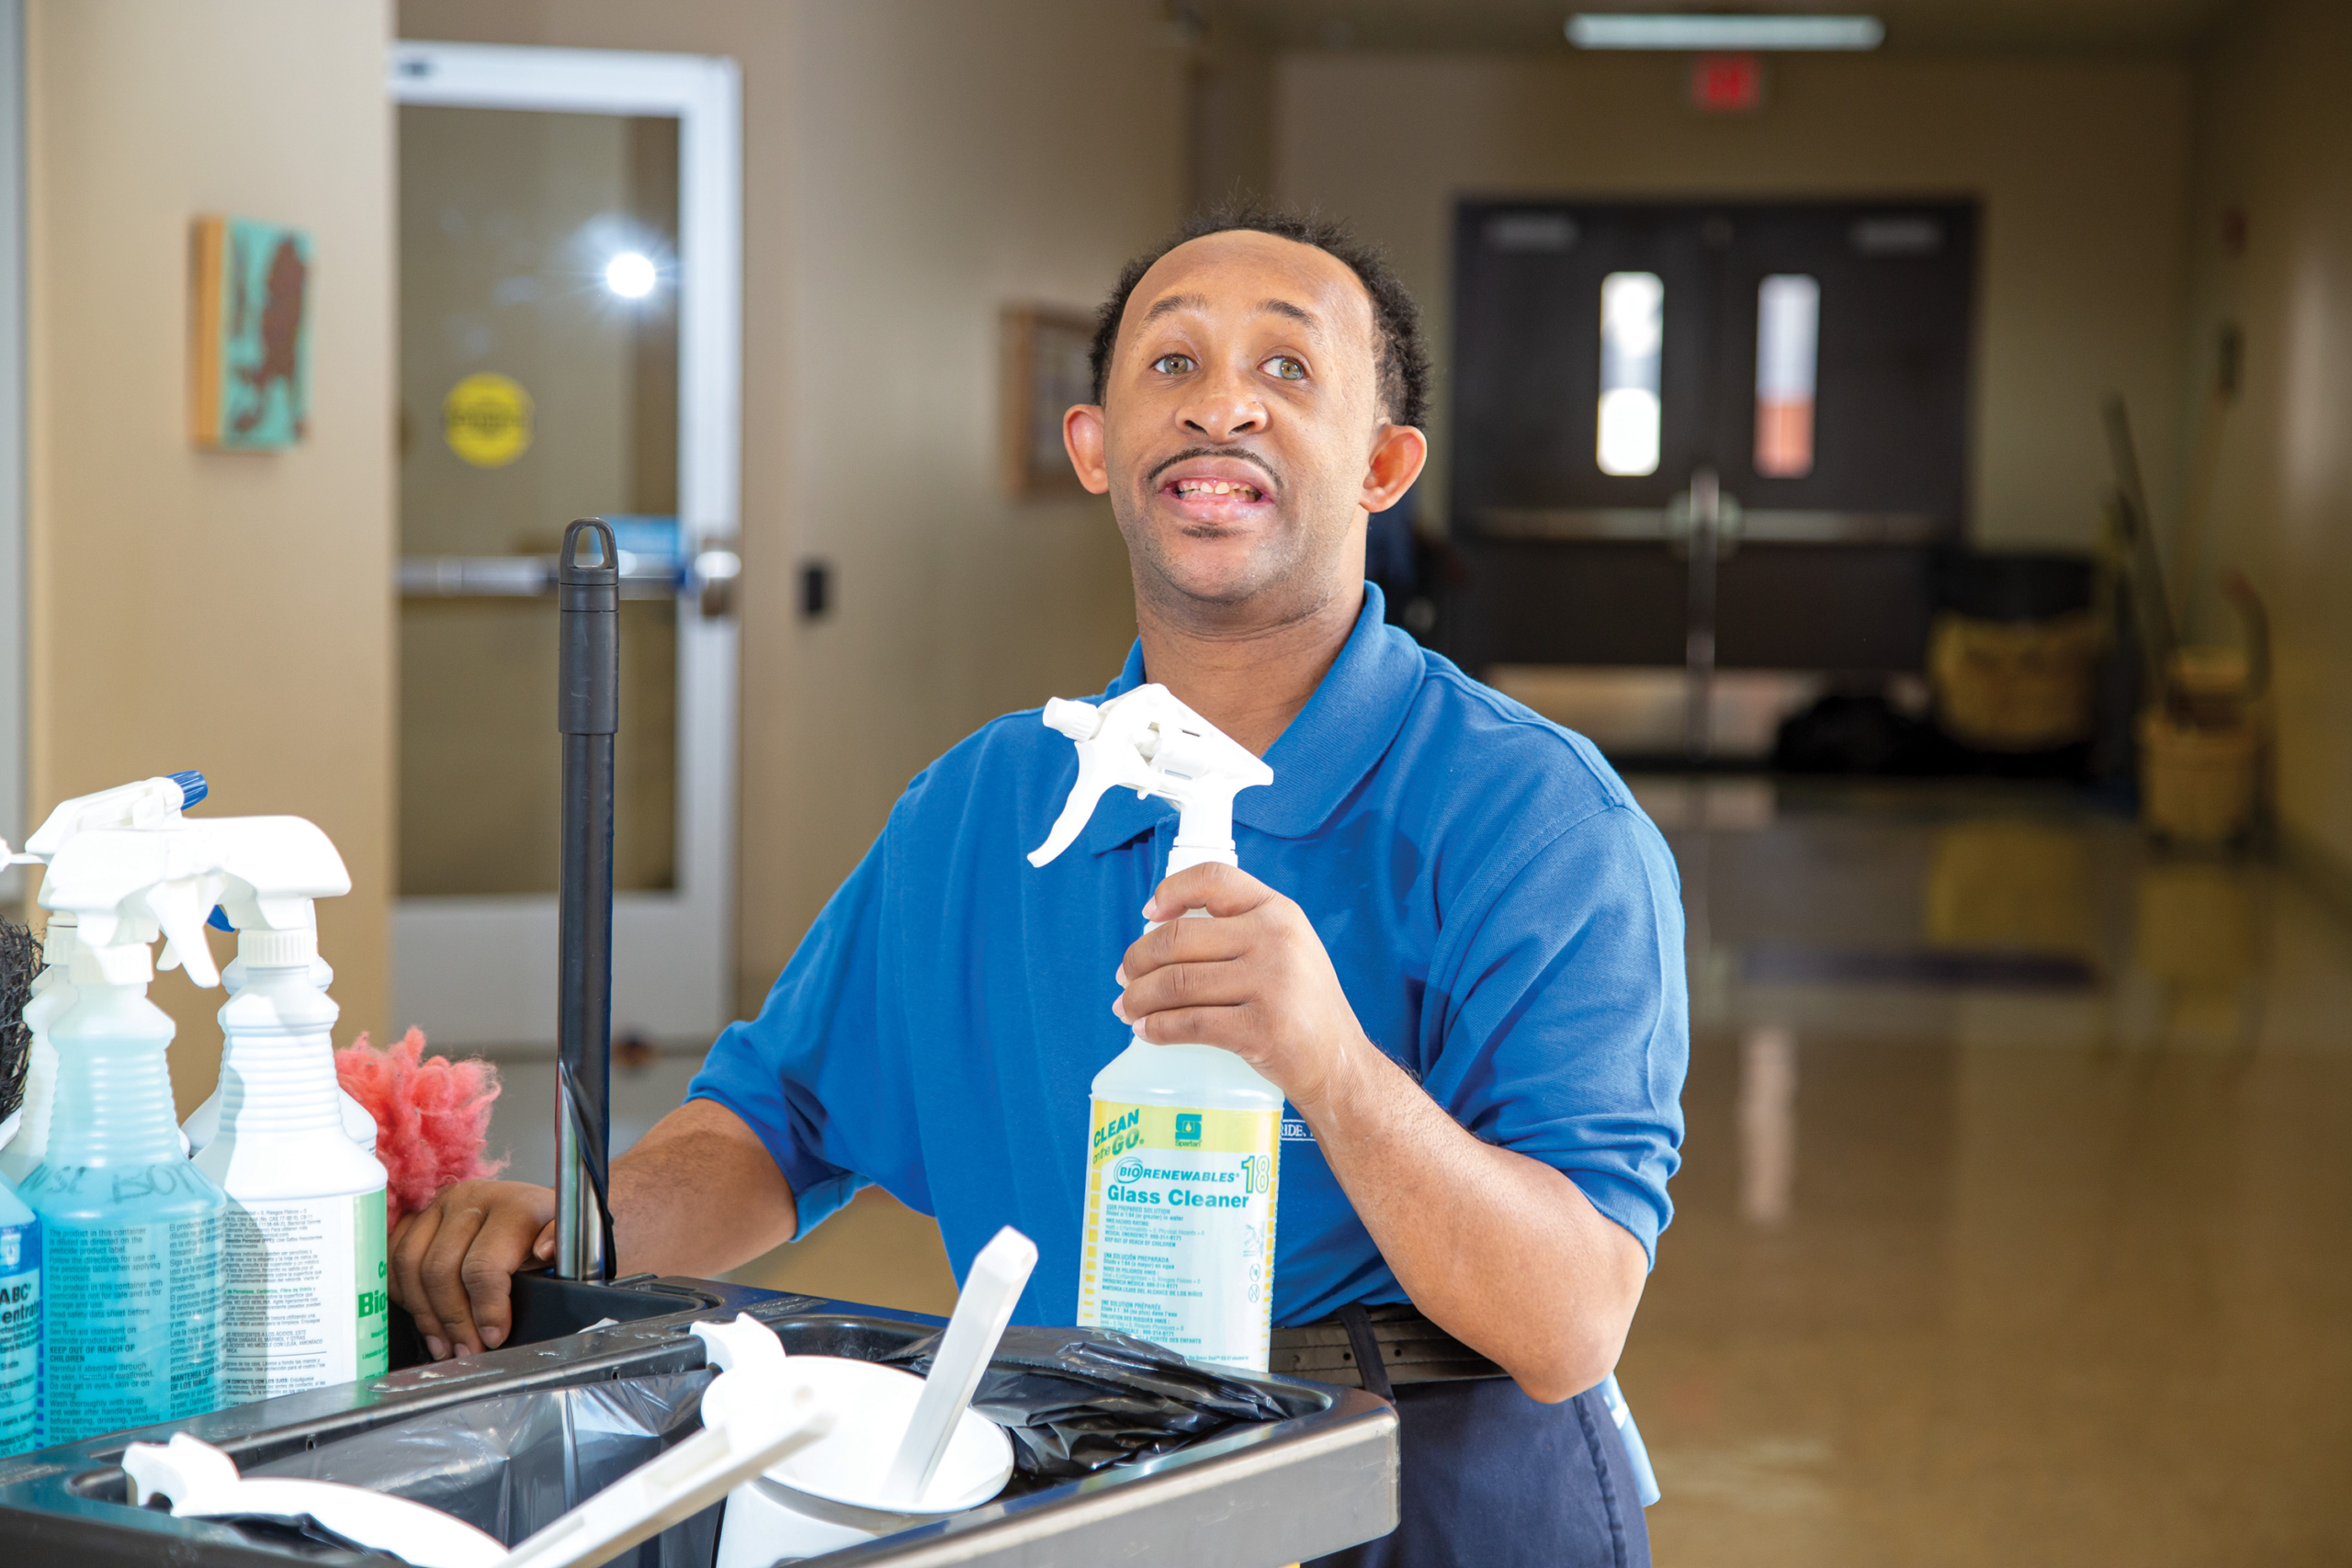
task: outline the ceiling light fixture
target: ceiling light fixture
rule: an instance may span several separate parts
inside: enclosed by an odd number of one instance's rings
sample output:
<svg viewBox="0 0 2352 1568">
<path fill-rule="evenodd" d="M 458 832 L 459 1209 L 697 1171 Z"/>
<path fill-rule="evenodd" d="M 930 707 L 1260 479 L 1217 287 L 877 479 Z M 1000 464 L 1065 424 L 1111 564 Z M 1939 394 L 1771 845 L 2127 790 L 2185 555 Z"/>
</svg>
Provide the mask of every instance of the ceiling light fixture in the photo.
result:
<svg viewBox="0 0 2352 1568">
<path fill-rule="evenodd" d="M 1567 17 L 1566 36 L 1577 47 L 1589 50 L 1687 51 L 1864 51 L 1877 48 L 1883 41 L 1884 26 L 1877 17 L 1862 15 L 1706 14 L 1576 14 Z"/>
</svg>

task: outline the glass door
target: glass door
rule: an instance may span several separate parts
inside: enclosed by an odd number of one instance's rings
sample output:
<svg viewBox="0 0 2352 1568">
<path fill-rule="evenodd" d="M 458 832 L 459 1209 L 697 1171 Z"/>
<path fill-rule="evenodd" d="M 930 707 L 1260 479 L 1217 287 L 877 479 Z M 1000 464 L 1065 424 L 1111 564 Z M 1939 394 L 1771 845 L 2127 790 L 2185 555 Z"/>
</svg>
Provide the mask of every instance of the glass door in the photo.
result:
<svg viewBox="0 0 2352 1568">
<path fill-rule="evenodd" d="M 395 1018 L 451 1046 L 551 1044 L 555 1037 L 559 746 L 555 725 L 555 548 L 569 520 L 594 514 L 613 523 L 623 567 L 621 726 L 616 750 L 614 1030 L 654 1040 L 707 1041 L 730 1016 L 736 639 L 731 616 L 737 483 L 739 130 L 732 64 L 692 57 L 402 42 L 390 62 L 399 135 L 401 678 Z"/>
<path fill-rule="evenodd" d="M 1912 672 L 1920 666 L 1927 628 L 1926 565 L 1930 550 L 1959 538 L 1966 511 L 1967 431 L 1977 214 L 1967 201 L 1656 202 L 1464 201 L 1457 211 L 1452 523 L 1466 583 L 1449 606 L 1446 650 L 1474 671 L 1508 666 L 1576 672 L 1589 692 L 1641 697 L 1653 673 L 1681 685 L 1680 751 L 1697 761 L 1717 754 L 1718 670 L 1802 692 L 1810 677 Z"/>
</svg>

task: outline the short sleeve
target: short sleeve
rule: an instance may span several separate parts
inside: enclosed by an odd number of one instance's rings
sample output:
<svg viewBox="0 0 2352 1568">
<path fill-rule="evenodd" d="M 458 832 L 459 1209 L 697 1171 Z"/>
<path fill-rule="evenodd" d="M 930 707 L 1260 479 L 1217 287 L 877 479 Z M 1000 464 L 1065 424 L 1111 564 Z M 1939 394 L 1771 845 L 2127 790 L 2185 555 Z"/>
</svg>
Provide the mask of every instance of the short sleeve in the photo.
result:
<svg viewBox="0 0 2352 1568">
<path fill-rule="evenodd" d="M 879 1032 L 876 967 L 886 856 L 884 840 L 877 840 L 850 877 L 835 891 L 782 972 L 755 1020 L 732 1023 L 719 1035 L 689 1089 L 687 1100 L 708 1099 L 735 1113 L 759 1134 L 793 1191 L 797 1215 L 797 1240 L 846 1202 L 866 1180 L 856 1173 L 842 1143 L 842 1119 L 871 1114 L 876 1108 L 855 1103 L 861 1084 L 872 1086 L 870 1076 L 828 1069 L 842 1057 L 860 1052 Z"/>
<path fill-rule="evenodd" d="M 1603 1213 L 1638 1239 L 1654 1266 L 1657 1238 L 1672 1216 L 1666 1183 L 1679 1166 L 1683 1126 L 1679 1098 L 1689 1057 L 1689 1014 L 1679 877 L 1663 837 L 1637 810 L 1612 805 L 1562 830 L 1518 864 L 1496 867 L 1489 888 L 1474 890 L 1431 977 L 1442 1037 L 1423 1085 L 1473 1134 L 1558 1168 Z"/>
</svg>

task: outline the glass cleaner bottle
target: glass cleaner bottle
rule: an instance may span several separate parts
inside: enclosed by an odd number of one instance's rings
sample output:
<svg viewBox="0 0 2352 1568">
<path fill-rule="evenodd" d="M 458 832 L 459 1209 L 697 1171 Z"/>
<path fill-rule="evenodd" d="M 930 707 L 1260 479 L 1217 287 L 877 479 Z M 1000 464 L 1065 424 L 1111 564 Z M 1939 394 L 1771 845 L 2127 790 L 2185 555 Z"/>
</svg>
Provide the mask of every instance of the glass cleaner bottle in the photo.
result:
<svg viewBox="0 0 2352 1568">
<path fill-rule="evenodd" d="M 1126 1332 L 1197 1359 L 1262 1371 L 1268 1366 L 1274 1272 L 1276 1200 L 1283 1093 L 1238 1056 L 1220 1047 L 1194 1043 L 1156 1044 L 1137 1039 L 1092 1079 L 1078 1323 Z M 1044 709 L 1044 723 L 1078 743 L 1079 781 L 1046 843 L 1028 858 L 1041 868 L 1072 843 L 1106 790 L 1120 786 L 1175 801 L 1182 813 L 1168 874 L 1210 862 L 1237 865 L 1231 826 L 1233 796 L 1241 789 L 1272 783 L 1272 769 L 1156 684 L 1148 683 L 1098 706 L 1055 698 Z M 1182 918 L 1210 918 L 1198 908 Z"/>
</svg>

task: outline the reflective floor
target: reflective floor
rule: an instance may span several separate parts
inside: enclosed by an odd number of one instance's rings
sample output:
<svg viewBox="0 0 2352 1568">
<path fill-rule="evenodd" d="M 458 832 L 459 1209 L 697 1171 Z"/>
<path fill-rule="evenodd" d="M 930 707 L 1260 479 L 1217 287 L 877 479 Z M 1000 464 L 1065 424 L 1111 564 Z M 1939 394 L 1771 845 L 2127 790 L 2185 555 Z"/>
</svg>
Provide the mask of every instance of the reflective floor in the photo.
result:
<svg viewBox="0 0 2352 1568">
<path fill-rule="evenodd" d="M 1634 784 L 1674 843 L 1690 906 L 1695 1036 L 1679 1209 L 1620 1371 L 1667 1494 L 1649 1517 L 1659 1564 L 1878 1568 L 1882 1565 L 2346 1563 L 2352 1551 L 2352 928 L 2271 867 L 2153 852 L 2130 823 L 2033 789 L 1818 788 L 1642 779 Z M 933 1226 L 873 1190 L 811 1236 L 740 1271 L 745 1280 L 941 1312 L 954 1298 Z M 680 1093 L 694 1063 L 666 1056 L 615 1080 L 618 1145 Z M 514 1063 L 498 1125 L 545 1139 L 533 1065 Z"/>
<path fill-rule="evenodd" d="M 1697 1024 L 1677 1214 L 1619 1373 L 1649 1440 L 1666 1495 L 1649 1519 L 1661 1564 L 2341 1563 L 2352 1553 L 2352 931 L 2272 870 L 2151 853 L 2130 825 L 2036 794 L 1815 792 L 1642 782 L 1685 867 Z"/>
</svg>

